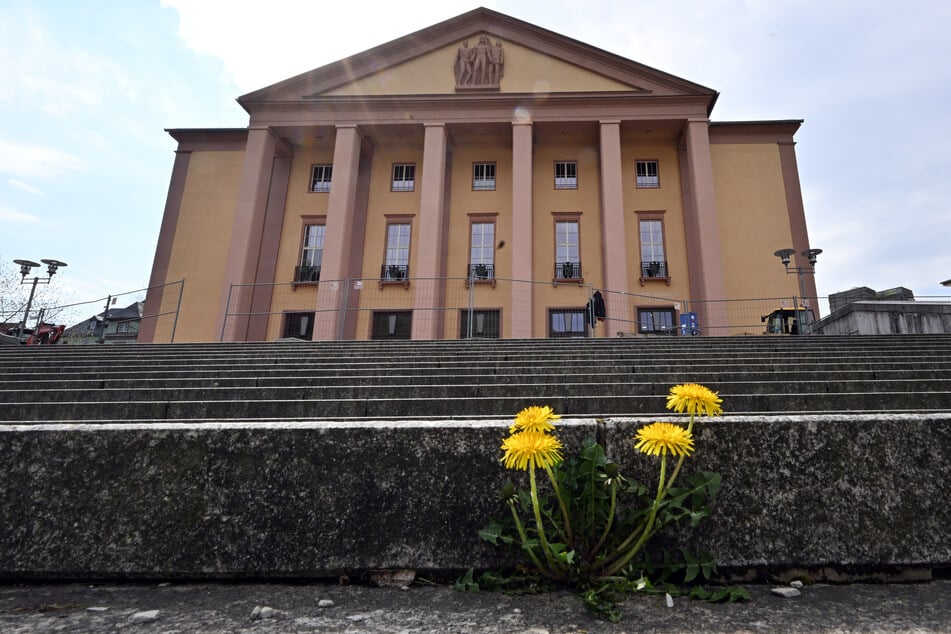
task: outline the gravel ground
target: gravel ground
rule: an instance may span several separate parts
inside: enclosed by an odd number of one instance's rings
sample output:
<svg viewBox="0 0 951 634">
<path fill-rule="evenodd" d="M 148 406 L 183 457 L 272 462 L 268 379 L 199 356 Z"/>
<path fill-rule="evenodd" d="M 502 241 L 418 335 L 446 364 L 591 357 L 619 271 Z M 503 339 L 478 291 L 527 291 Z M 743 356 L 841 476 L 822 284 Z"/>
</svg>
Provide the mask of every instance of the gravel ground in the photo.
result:
<svg viewBox="0 0 951 634">
<path fill-rule="evenodd" d="M 803 588 L 801 596 L 785 599 L 771 593 L 771 586 L 747 585 L 753 601 L 740 604 L 711 604 L 677 597 L 669 608 L 663 596 L 636 595 L 625 602 L 620 623 L 607 623 L 588 614 L 577 597 L 565 591 L 531 596 L 513 596 L 495 593 L 460 593 L 447 586 L 416 583 L 407 589 L 351 585 L 273 583 L 57 584 L 0 585 L 0 631 L 7 633 L 46 632 L 319 632 L 382 633 L 401 632 L 529 634 L 599 632 L 951 632 L 951 581 L 941 580 L 919 584 L 879 585 L 814 585 Z"/>
</svg>

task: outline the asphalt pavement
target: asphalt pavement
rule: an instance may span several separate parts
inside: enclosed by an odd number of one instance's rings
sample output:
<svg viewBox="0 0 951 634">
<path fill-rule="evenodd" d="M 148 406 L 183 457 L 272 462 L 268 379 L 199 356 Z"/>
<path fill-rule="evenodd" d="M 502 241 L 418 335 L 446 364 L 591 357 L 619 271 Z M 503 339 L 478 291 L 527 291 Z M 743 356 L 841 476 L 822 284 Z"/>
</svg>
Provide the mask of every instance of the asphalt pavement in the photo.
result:
<svg viewBox="0 0 951 634">
<path fill-rule="evenodd" d="M 654 632 L 951 632 L 951 579 L 914 584 L 850 585 L 815 584 L 802 588 L 800 596 L 785 599 L 772 593 L 771 585 L 747 585 L 751 602 L 718 605 L 677 596 L 670 607 L 664 595 L 634 595 L 622 603 L 623 618 L 615 624 L 591 616 L 576 596 L 566 591 L 519 596 L 497 593 L 459 592 L 448 585 L 417 581 L 407 587 L 376 587 L 361 584 L 301 583 L 127 583 L 0 584 L 0 631 L 7 633 L 60 632 L 238 632 L 457 633 L 538 634 Z"/>
</svg>

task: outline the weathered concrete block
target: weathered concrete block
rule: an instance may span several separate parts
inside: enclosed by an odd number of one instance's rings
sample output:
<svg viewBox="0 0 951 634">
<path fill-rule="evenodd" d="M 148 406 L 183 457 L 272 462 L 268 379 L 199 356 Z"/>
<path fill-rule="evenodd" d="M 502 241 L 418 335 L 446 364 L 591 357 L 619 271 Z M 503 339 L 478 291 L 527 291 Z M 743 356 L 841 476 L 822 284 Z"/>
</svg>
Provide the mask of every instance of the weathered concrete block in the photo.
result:
<svg viewBox="0 0 951 634">
<path fill-rule="evenodd" d="M 10 579 L 320 577 L 358 568 L 460 569 L 511 564 L 509 554 L 482 542 L 476 534 L 490 515 L 501 516 L 506 510 L 497 497 L 500 486 L 508 478 L 527 480 L 525 474 L 502 469 L 499 446 L 509 421 L 226 423 L 186 424 L 0 425 L 0 577 Z M 676 536 L 706 549 L 726 566 L 948 566 L 951 562 L 951 507 L 946 503 L 951 447 L 951 414 L 771 417 L 729 416 L 698 423 L 697 451 L 684 468 L 716 470 L 723 474 L 723 487 L 712 515 L 698 529 Z M 656 459 L 634 453 L 632 440 L 636 426 L 656 419 L 563 420 L 558 433 L 572 454 L 587 435 L 600 434 L 624 472 L 650 484 L 656 480 Z"/>
<path fill-rule="evenodd" d="M 951 449 L 951 414 L 872 414 L 862 415 L 770 416 L 730 416 L 703 420 L 695 425 L 695 454 L 685 461 L 683 474 L 698 470 L 718 471 L 722 476 L 722 486 L 711 515 L 695 531 L 684 531 L 677 537 L 694 546 L 705 548 L 723 565 L 740 566 L 946 566 L 951 562 L 951 505 L 947 504 Z M 607 423 L 606 443 L 613 455 L 641 481 L 656 485 L 658 459 L 634 454 L 631 448 L 637 425 L 645 421 L 613 420 Z M 660 417 L 655 420 L 686 423 L 685 418 Z"/>
</svg>

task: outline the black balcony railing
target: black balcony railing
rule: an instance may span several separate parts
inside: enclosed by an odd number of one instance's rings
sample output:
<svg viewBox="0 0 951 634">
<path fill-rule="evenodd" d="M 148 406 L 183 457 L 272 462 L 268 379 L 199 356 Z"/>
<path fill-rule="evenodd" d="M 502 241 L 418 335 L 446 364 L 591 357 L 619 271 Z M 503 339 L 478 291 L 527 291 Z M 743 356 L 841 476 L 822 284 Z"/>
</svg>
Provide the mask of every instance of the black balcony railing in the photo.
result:
<svg viewBox="0 0 951 634">
<path fill-rule="evenodd" d="M 669 277 L 668 269 L 666 261 L 645 261 L 641 263 L 641 278 L 665 278 Z"/>
<path fill-rule="evenodd" d="M 582 274 L 580 262 L 564 262 L 555 264 L 555 279 L 564 279 L 573 280 L 582 278 Z"/>
<path fill-rule="evenodd" d="M 381 281 L 404 281 L 408 280 L 408 265 L 402 265 L 386 264 L 381 267 Z"/>
<path fill-rule="evenodd" d="M 307 265 L 295 267 L 294 282 L 304 283 L 309 282 L 318 282 L 320 278 L 320 274 L 321 266 L 312 266 Z"/>
<path fill-rule="evenodd" d="M 468 277 L 475 280 L 490 280 L 495 278 L 494 264 L 481 264 L 470 264 L 468 270 Z"/>
</svg>

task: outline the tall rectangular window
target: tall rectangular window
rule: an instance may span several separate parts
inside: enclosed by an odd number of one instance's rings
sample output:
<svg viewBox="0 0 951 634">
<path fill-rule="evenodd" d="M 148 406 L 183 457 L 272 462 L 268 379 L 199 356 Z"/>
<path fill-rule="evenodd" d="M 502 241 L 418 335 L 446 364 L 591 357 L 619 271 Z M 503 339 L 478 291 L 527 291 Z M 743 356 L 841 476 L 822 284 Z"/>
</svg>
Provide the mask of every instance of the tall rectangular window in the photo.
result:
<svg viewBox="0 0 951 634">
<path fill-rule="evenodd" d="M 636 160 L 636 188 L 659 188 L 658 161 L 654 160 Z"/>
<path fill-rule="evenodd" d="M 301 260 L 295 275 L 295 282 L 314 282 L 319 281 L 325 235 L 325 225 L 319 224 L 304 225 L 304 233 Z"/>
<path fill-rule="evenodd" d="M 310 192 L 330 192 L 332 172 L 332 165 L 328 164 L 322 164 L 312 166 L 312 174 Z"/>
<path fill-rule="evenodd" d="M 495 163 L 475 163 L 473 171 L 473 190 L 495 190 L 496 186 L 496 167 Z"/>
<path fill-rule="evenodd" d="M 638 316 L 639 332 L 647 334 L 676 334 L 674 327 L 674 309 L 638 309 Z"/>
<path fill-rule="evenodd" d="M 639 224 L 641 260 L 641 278 L 657 277 L 668 278 L 667 263 L 665 259 L 663 231 L 663 224 L 661 219 L 640 219 Z"/>
<path fill-rule="evenodd" d="M 393 169 L 392 186 L 391 191 L 409 192 L 414 191 L 415 179 L 415 164 L 394 164 Z"/>
<path fill-rule="evenodd" d="M 487 279 L 494 278 L 494 222 L 472 222 L 471 227 L 471 240 L 469 265 L 470 269 L 469 276 L 479 279 Z"/>
<path fill-rule="evenodd" d="M 382 276 L 384 280 L 406 280 L 408 276 L 408 267 L 411 227 L 410 223 L 392 223 L 387 226 L 387 240 L 384 267 Z"/>
<path fill-rule="evenodd" d="M 311 340 L 313 336 L 315 313 L 311 312 L 294 312 L 285 314 L 284 319 L 283 337 L 288 338 L 294 338 L 306 340 Z"/>
<path fill-rule="evenodd" d="M 587 331 L 585 323 L 584 309 L 571 309 L 567 310 L 555 309 L 549 310 L 549 338 L 578 338 L 587 336 Z"/>
<path fill-rule="evenodd" d="M 579 243 L 579 222 L 572 220 L 560 220 L 555 222 L 555 245 L 556 249 L 555 278 L 572 279 L 577 279 L 581 278 Z"/>
<path fill-rule="evenodd" d="M 576 189 L 578 184 L 577 177 L 577 163 L 574 161 L 559 161 L 555 163 L 555 189 Z"/>
<path fill-rule="evenodd" d="M 371 339 L 410 339 L 411 335 L 411 329 L 412 311 L 396 311 L 392 312 L 373 312 Z"/>
<path fill-rule="evenodd" d="M 462 309 L 460 321 L 460 338 L 500 338 L 500 311 L 496 310 L 472 310 L 471 329 L 470 328 L 470 312 Z"/>
</svg>

